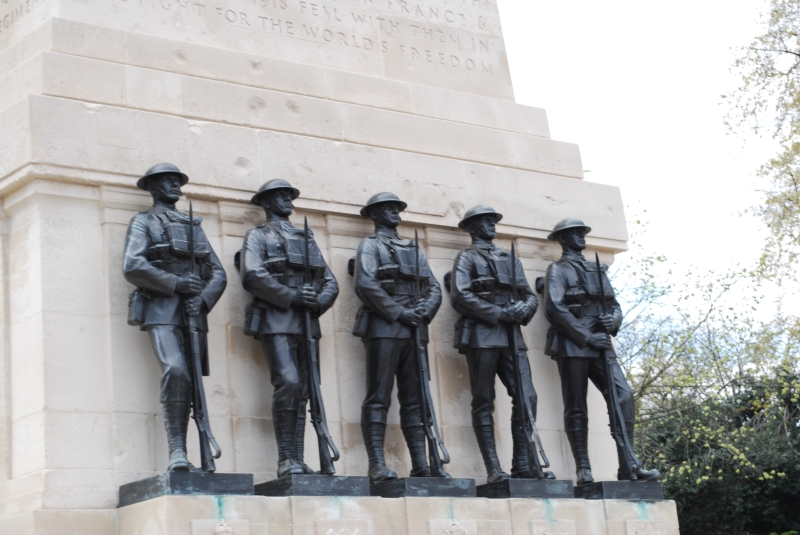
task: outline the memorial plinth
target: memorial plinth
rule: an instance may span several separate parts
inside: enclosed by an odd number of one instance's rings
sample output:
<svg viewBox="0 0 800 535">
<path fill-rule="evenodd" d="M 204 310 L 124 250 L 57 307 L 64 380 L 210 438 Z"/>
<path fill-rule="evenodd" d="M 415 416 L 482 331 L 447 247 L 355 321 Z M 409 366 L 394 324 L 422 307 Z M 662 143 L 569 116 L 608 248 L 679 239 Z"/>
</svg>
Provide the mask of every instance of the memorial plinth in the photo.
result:
<svg viewBox="0 0 800 535">
<path fill-rule="evenodd" d="M 465 478 L 441 478 L 408 477 L 386 481 L 371 485 L 371 495 L 386 498 L 425 497 L 476 497 L 476 491 L 475 480 Z"/>
<path fill-rule="evenodd" d="M 559 533 L 564 535 L 645 533 L 678 534 L 677 516 L 674 502 L 633 502 L 617 500 L 525 499 L 497 500 L 480 498 L 279 497 L 252 496 L 248 497 L 164 497 L 119 509 L 117 535 L 214 535 L 216 528 L 224 522 L 233 528 L 233 535 L 286 535 L 290 534 L 317 535 L 455 535 L 544 535 L 548 533 Z"/>
<path fill-rule="evenodd" d="M 252 495 L 254 491 L 253 478 L 251 474 L 228 474 L 185 472 L 178 471 L 165 473 L 121 486 L 119 492 L 119 508 L 164 496 L 179 495 Z"/>
<path fill-rule="evenodd" d="M 513 478 L 505 481 L 481 485 L 477 487 L 477 497 L 500 499 L 521 498 L 564 499 L 575 497 L 572 480 L 524 479 Z"/>
<path fill-rule="evenodd" d="M 663 487 L 662 482 L 620 481 L 604 481 L 575 487 L 575 497 L 590 500 L 617 499 L 641 501 L 639 500 L 646 500 L 653 501 L 664 500 Z"/>
<path fill-rule="evenodd" d="M 263 496 L 370 496 L 369 478 L 365 476 L 338 476 L 316 475 L 289 475 L 260 484 L 255 487 L 255 494 Z"/>
<path fill-rule="evenodd" d="M 335 498 L 164 497 L 118 509 L 119 486 L 163 473 L 167 465 L 167 448 L 159 400 L 160 372 L 145 334 L 126 325 L 129 286 L 120 271 L 127 222 L 152 204 L 148 194 L 135 188 L 135 180 L 156 162 L 173 162 L 192 179 L 184 189 L 228 274 L 229 286 L 209 318 L 210 376 L 205 379 L 211 426 L 224 453 L 216 466 L 221 473 L 253 474 L 257 483 L 275 479 L 277 461 L 268 370 L 257 343 L 243 334 L 244 310 L 249 299 L 232 264 L 246 230 L 263 221 L 263 212 L 247 202 L 265 181 L 282 176 L 303 192 L 293 219 L 298 226 L 305 215 L 342 291 L 333 309 L 322 318 L 321 375 L 329 428 L 341 452 L 337 474 L 364 477 L 368 464 L 359 423 L 365 390 L 364 347 L 351 334 L 358 304 L 346 264 L 371 226 L 357 214 L 361 205 L 377 191 L 393 191 L 409 203 L 399 234 L 413 238 L 415 228 L 435 276 L 441 281 L 469 237 L 455 227 L 468 208 L 484 202 L 503 212 L 496 244 L 508 251 L 512 237 L 530 282 L 560 253 L 546 237 L 557 220 L 578 215 L 594 228 L 587 245 L 607 263 L 627 248 L 627 231 L 619 189 L 585 181 L 578 146 L 551 138 L 545 110 L 515 104 L 495 0 L 404 2 L 373 0 L 12 0 L 0 3 L 0 351 L 0 533 L 113 535 L 117 526 L 143 526 L 147 515 L 162 534 L 210 534 L 224 517 L 238 535 L 246 518 L 252 535 L 270 534 L 339 532 L 338 519 L 360 520 L 346 529 L 353 533 L 444 533 L 456 519 L 468 534 L 494 528 L 493 508 L 508 512 L 513 534 L 540 534 L 548 524 L 545 501 L 421 498 Z M 468 373 L 464 357 L 453 348 L 454 313 L 447 297 L 430 328 L 431 389 L 443 438 L 453 458 L 447 469 L 455 477 L 485 481 L 486 476 L 471 424 Z M 538 428 L 556 476 L 570 478 L 575 471 L 564 431 L 556 364 L 542 354 L 547 322 L 541 310 L 523 330 L 538 398 Z M 562 500 L 556 509 L 562 531 L 584 533 L 619 504 L 618 526 L 643 521 L 634 505 L 612 501 Z M 595 479 L 616 479 L 616 452 L 606 426 L 606 407 L 597 391 L 590 391 L 590 451 Z M 396 402 L 389 414 L 386 442 L 388 466 L 404 477 L 411 471 Z M 498 452 L 503 468 L 511 467 L 510 399 L 500 394 L 495 415 Z M 677 533 L 674 504 L 659 502 L 667 527 L 656 531 Z M 316 441 L 308 431 L 305 461 L 317 470 Z M 189 457 L 198 465 L 195 430 L 190 428 Z"/>
</svg>

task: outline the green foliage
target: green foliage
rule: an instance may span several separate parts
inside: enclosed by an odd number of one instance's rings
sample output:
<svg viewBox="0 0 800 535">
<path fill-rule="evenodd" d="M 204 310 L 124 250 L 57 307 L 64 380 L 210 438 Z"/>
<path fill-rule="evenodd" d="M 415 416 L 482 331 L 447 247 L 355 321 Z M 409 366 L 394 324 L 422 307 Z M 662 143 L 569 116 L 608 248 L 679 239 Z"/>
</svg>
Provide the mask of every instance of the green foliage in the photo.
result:
<svg viewBox="0 0 800 535">
<path fill-rule="evenodd" d="M 646 258 L 633 266 L 623 267 L 614 277 L 630 282 L 619 294 L 628 311 L 618 339 L 618 353 L 636 395 L 637 421 L 636 448 L 647 467 L 656 467 L 663 473 L 666 496 L 676 500 L 683 535 L 763 535 L 800 529 L 800 422 L 800 319 L 778 315 L 766 322 L 756 320 L 753 306 L 742 306 L 741 296 L 747 292 L 751 274 L 741 271 L 718 276 L 710 273 L 685 275 L 676 286 L 656 282 L 676 278 L 657 275 L 666 270 L 664 258 Z"/>
<path fill-rule="evenodd" d="M 739 87 L 725 98 L 730 106 L 727 122 L 731 129 L 750 128 L 759 133 L 766 130 L 782 145 L 781 153 L 761 167 L 759 174 L 767 184 L 762 190 L 763 202 L 752 210 L 765 222 L 770 231 L 760 266 L 762 275 L 785 277 L 797 280 L 797 271 L 793 266 L 800 253 L 800 190 L 798 186 L 798 157 L 800 153 L 800 0 L 770 0 L 763 18 L 765 33 L 754 40 L 750 45 L 739 50 L 733 69 L 740 77 Z"/>
</svg>

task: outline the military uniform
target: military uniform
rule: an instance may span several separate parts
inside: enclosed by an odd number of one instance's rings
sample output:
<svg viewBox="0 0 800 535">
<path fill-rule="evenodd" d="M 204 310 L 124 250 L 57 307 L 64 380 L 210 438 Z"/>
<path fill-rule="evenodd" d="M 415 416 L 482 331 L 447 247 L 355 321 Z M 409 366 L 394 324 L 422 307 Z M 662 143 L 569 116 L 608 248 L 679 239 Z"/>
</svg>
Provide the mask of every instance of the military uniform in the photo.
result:
<svg viewBox="0 0 800 535">
<path fill-rule="evenodd" d="M 512 430 L 514 445 L 512 473 L 529 475 L 527 441 L 522 423 L 517 393 L 519 387 L 536 415 L 537 397 L 532 381 L 530 366 L 526 353 L 526 347 L 519 324 L 513 325 L 517 332 L 517 352 L 510 349 L 509 324 L 500 321 L 501 310 L 512 301 L 512 262 L 516 263 L 517 300 L 524 302 L 526 312 L 521 324 L 527 326 L 538 308 L 538 301 L 527 282 L 521 262 L 510 254 L 488 242 L 482 242 L 464 250 L 455 258 L 451 288 L 451 300 L 453 307 L 461 316 L 456 323 L 454 345 L 467 359 L 472 396 L 472 423 L 490 478 L 508 477 L 500 468 L 495 449 L 493 416 L 495 396 L 495 376 L 499 377 L 512 400 Z M 498 221 L 502 216 L 489 207 L 480 206 L 469 211 L 459 226 L 463 228 L 468 219 L 485 214 L 486 210 Z M 519 385 L 514 371 L 514 357 L 518 358 L 522 381 Z"/>
<path fill-rule="evenodd" d="M 622 313 L 607 275 L 607 265 L 600 265 L 599 272 L 596 262 L 586 260 L 580 252 L 566 249 L 561 258 L 549 266 L 544 282 L 543 295 L 546 317 L 550 323 L 544 352 L 557 361 L 561 381 L 565 429 L 573 452 L 580 479 L 584 473 L 588 483 L 592 481 L 588 453 L 588 419 L 587 392 L 589 379 L 600 390 L 604 397 L 608 397 L 606 365 L 602 356 L 610 357 L 608 368 L 628 436 L 633 441 L 635 415 L 633 394 L 612 348 L 603 350 L 591 346 L 587 343 L 594 333 L 605 333 L 615 336 L 622 322 Z M 571 228 L 581 227 L 588 233 L 591 229 L 578 220 L 570 218 L 559 223 L 548 239 L 556 241 L 558 232 Z M 637 479 L 636 474 L 625 473 L 627 450 L 618 447 L 620 466 L 619 479 Z M 603 301 L 605 301 L 607 314 L 612 318 L 612 327 L 607 330 L 599 319 L 603 313 Z M 650 478 L 658 475 L 657 471 L 648 472 L 639 470 L 640 477 Z M 600 277 L 604 292 L 600 290 Z"/>
<path fill-rule="evenodd" d="M 255 296 L 246 313 L 245 332 L 259 340 L 270 369 L 272 384 L 274 388 L 272 410 L 280 462 L 293 460 L 302 465 L 308 388 L 307 351 L 304 334 L 304 309 L 291 304 L 296 290 L 304 284 L 305 231 L 293 227 L 288 221 L 265 223 L 252 229 L 246 234 L 241 255 L 241 275 L 244 288 Z M 312 313 L 312 336 L 318 340 L 321 336 L 318 318 L 333 306 L 339 291 L 337 281 L 324 260 L 312 234 L 309 235 L 309 264 L 313 280 L 309 282 L 318 294 L 320 308 Z"/>
<path fill-rule="evenodd" d="M 192 381 L 185 349 L 185 339 L 188 322 L 184 307 L 184 297 L 175 291 L 179 277 L 193 269 L 205 282 L 201 295 L 204 313 L 197 318 L 202 342 L 208 330 L 206 317 L 222 295 L 227 283 L 225 271 L 209 243 L 200 225 L 202 218 L 196 218 L 190 226 L 189 216 L 156 204 L 151 208 L 134 216 L 128 227 L 123 260 L 123 272 L 126 280 L 137 287 L 130 297 L 128 322 L 148 332 L 152 346 L 162 370 L 161 399 L 170 451 L 186 450 L 186 437 L 192 392 Z M 190 227 L 194 232 L 195 266 L 191 265 L 187 238 Z M 204 376 L 209 375 L 207 347 L 203 342 L 202 372 Z M 140 182 L 140 187 L 146 189 L 146 182 Z"/>
<path fill-rule="evenodd" d="M 354 335 L 361 337 L 366 348 L 367 390 L 362 407 L 361 425 L 370 461 L 371 473 L 376 466 L 385 467 L 384 454 L 384 435 L 395 375 L 398 381 L 398 398 L 400 405 L 401 426 L 412 458 L 412 476 L 431 475 L 427 465 L 425 437 L 421 415 L 413 328 L 398 320 L 405 308 L 414 308 L 417 303 L 415 287 L 416 249 L 413 241 L 401 239 L 393 230 L 381 229 L 374 235 L 362 240 L 357 251 L 354 268 L 355 292 L 363 304 L 357 315 Z M 441 289 L 430 269 L 424 255 L 421 251 L 419 260 L 422 297 L 425 311 L 425 324 L 433 319 L 441 303 Z M 419 326 L 422 343 L 428 342 L 428 326 L 424 324 Z"/>
</svg>

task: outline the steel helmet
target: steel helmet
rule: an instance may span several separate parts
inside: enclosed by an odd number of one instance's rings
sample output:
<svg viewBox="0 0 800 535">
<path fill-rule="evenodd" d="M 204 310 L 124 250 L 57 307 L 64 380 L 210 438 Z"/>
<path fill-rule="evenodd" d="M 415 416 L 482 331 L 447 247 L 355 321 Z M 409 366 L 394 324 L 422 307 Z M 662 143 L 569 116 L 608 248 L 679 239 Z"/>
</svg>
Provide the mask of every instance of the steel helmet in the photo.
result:
<svg viewBox="0 0 800 535">
<path fill-rule="evenodd" d="M 264 195 L 268 192 L 277 190 L 286 189 L 291 191 L 293 200 L 299 197 L 300 192 L 287 181 L 282 179 L 272 179 L 261 186 L 256 194 L 251 198 L 251 204 L 261 206 L 261 202 Z"/>
<path fill-rule="evenodd" d="M 553 231 L 548 235 L 547 239 L 551 241 L 557 241 L 557 235 L 562 231 L 575 228 L 579 228 L 583 229 L 585 235 L 591 232 L 591 228 L 584 224 L 582 220 L 572 217 L 568 217 L 558 222 L 553 229 Z"/>
<path fill-rule="evenodd" d="M 148 189 L 147 184 L 150 179 L 156 176 L 167 174 L 173 174 L 178 175 L 181 179 L 181 186 L 185 185 L 189 181 L 188 176 L 180 171 L 177 166 L 169 163 L 162 163 L 152 166 L 137 182 L 137 186 L 139 189 L 146 190 Z"/>
<path fill-rule="evenodd" d="M 393 193 L 387 192 L 382 192 L 371 197 L 365 206 L 361 209 L 360 213 L 363 218 L 370 218 L 369 212 L 371 207 L 389 202 L 394 202 L 400 204 L 400 211 L 404 211 L 407 207 L 407 203 L 400 200 L 398 196 Z"/>
<path fill-rule="evenodd" d="M 504 216 L 488 205 L 478 205 L 467 211 L 462 220 L 458 223 L 458 227 L 465 230 L 467 221 L 478 216 L 490 215 L 494 217 L 495 222 L 499 222 Z"/>
</svg>

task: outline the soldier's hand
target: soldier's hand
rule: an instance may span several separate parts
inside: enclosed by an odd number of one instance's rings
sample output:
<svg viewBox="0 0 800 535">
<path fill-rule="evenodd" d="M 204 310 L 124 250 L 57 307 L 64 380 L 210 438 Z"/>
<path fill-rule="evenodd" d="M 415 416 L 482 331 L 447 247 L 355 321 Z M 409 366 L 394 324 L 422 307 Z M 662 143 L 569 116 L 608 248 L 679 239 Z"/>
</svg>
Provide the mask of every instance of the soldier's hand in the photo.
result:
<svg viewBox="0 0 800 535">
<path fill-rule="evenodd" d="M 606 333 L 610 333 L 615 327 L 615 322 L 613 317 L 609 314 L 603 314 L 597 318 L 596 323 L 597 327 Z"/>
<path fill-rule="evenodd" d="M 593 333 L 587 342 L 590 347 L 597 349 L 611 349 L 612 347 L 611 339 L 609 335 L 605 333 Z"/>
<path fill-rule="evenodd" d="M 202 292 L 204 284 L 203 280 L 197 275 L 193 273 L 187 273 L 180 276 L 176 286 L 176 291 L 182 294 L 192 296 L 197 296 Z"/>
<path fill-rule="evenodd" d="M 423 321 L 423 316 L 418 312 L 416 308 L 405 308 L 398 319 L 404 324 L 412 326 L 416 326 L 420 325 Z"/>
<path fill-rule="evenodd" d="M 318 295 L 311 286 L 306 284 L 297 289 L 292 301 L 292 305 L 307 308 L 313 310 L 319 309 L 319 304 Z"/>
<path fill-rule="evenodd" d="M 513 305 L 509 304 L 509 305 L 504 306 L 501 310 L 499 318 L 500 321 L 506 323 L 517 323 L 517 308 Z"/>
<path fill-rule="evenodd" d="M 514 305 L 514 310 L 513 310 L 515 321 L 518 323 L 520 323 L 526 319 L 528 312 L 528 308 L 526 304 L 521 301 L 517 301 Z"/>
<path fill-rule="evenodd" d="M 422 317 L 423 321 L 427 322 L 428 318 L 427 316 L 428 312 L 427 311 L 427 307 L 424 302 L 425 301 L 419 301 L 415 307 L 416 312 Z"/>
<path fill-rule="evenodd" d="M 184 304 L 186 313 L 190 315 L 194 316 L 202 314 L 202 310 L 204 301 L 201 297 L 191 297 L 186 299 Z"/>
</svg>

